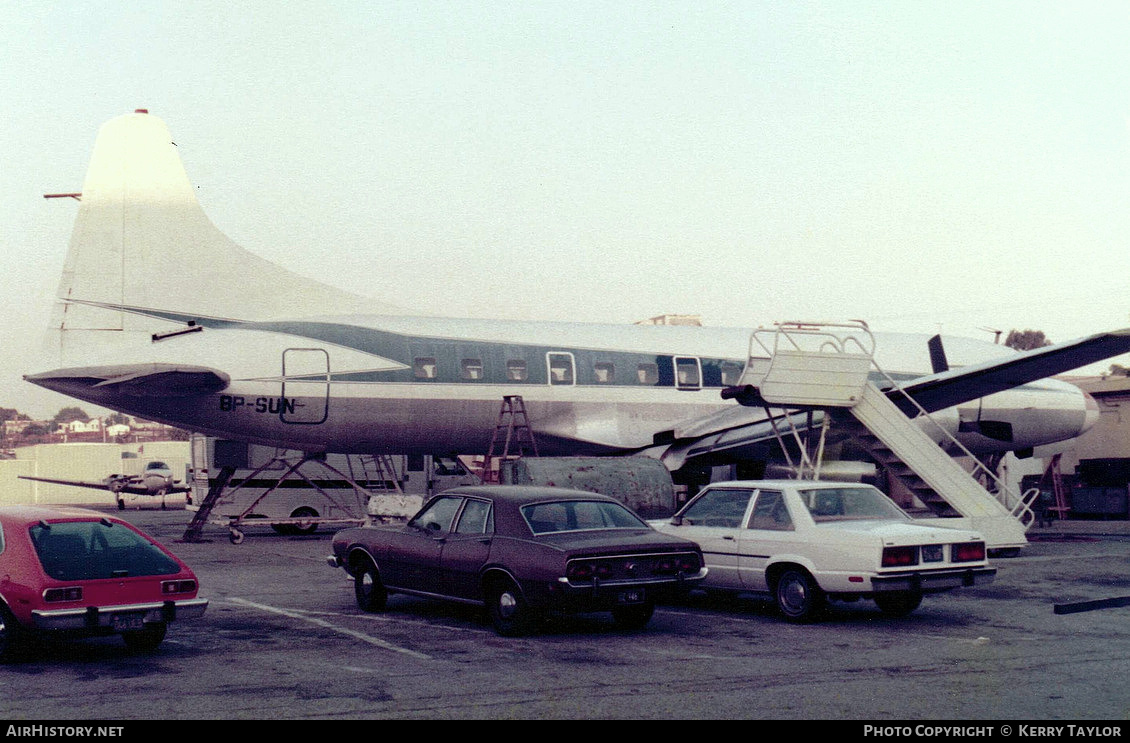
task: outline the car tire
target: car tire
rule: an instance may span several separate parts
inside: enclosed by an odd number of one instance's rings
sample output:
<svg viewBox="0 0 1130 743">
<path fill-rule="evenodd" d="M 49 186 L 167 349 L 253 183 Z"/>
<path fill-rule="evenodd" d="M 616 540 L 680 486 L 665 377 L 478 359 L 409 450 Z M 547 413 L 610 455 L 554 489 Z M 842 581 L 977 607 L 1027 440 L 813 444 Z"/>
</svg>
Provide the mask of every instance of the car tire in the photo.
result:
<svg viewBox="0 0 1130 743">
<path fill-rule="evenodd" d="M 643 604 L 613 608 L 612 615 L 617 627 L 623 630 L 641 630 L 648 624 L 653 615 L 655 607 L 653 602 L 649 601 Z"/>
<path fill-rule="evenodd" d="M 532 626 L 531 612 L 519 587 L 512 580 L 494 582 L 487 591 L 488 611 L 492 625 L 497 634 L 506 637 L 518 637 L 529 633 Z"/>
<path fill-rule="evenodd" d="M 874 601 L 882 613 L 891 617 L 902 617 L 908 615 L 918 608 L 922 600 L 922 594 L 914 591 L 905 591 L 907 592 L 879 593 L 874 596 Z"/>
<path fill-rule="evenodd" d="M 804 569 L 790 568 L 782 572 L 775 582 L 774 595 L 778 609 L 787 621 L 798 623 L 808 623 L 816 620 L 825 606 L 826 597 L 813 578 Z"/>
<path fill-rule="evenodd" d="M 0 663 L 7 663 L 18 658 L 26 640 L 25 633 L 6 606 L 0 603 Z"/>
<path fill-rule="evenodd" d="M 318 523 L 311 523 L 309 524 L 300 524 L 290 525 L 291 533 L 297 535 L 309 535 L 315 533 L 318 527 Z M 299 507 L 291 513 L 290 518 L 318 518 L 319 514 L 316 510 L 310 507 Z"/>
<path fill-rule="evenodd" d="M 360 568 L 354 572 L 354 579 L 355 597 L 359 608 L 367 612 L 377 612 L 384 609 L 387 602 L 388 592 L 380 578 L 378 570 L 372 562 L 367 560 Z"/>
<path fill-rule="evenodd" d="M 122 632 L 122 639 L 128 648 L 135 651 L 153 651 L 162 643 L 166 635 L 168 625 L 164 622 L 146 624 L 144 629 L 132 631 Z"/>
</svg>

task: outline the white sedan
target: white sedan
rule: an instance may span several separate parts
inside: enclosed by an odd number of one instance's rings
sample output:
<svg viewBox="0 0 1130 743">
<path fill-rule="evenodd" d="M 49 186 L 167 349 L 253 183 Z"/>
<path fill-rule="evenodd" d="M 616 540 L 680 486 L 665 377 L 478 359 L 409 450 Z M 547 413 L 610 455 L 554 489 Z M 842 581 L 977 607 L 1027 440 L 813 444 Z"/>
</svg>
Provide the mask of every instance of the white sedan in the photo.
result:
<svg viewBox="0 0 1130 743">
<path fill-rule="evenodd" d="M 669 520 L 651 522 L 659 531 L 698 542 L 710 572 L 699 587 L 710 590 L 760 593 L 772 596 L 785 618 L 796 623 L 814 620 L 829 600 L 873 599 L 883 613 L 902 617 L 917 608 L 924 594 L 990 582 L 997 571 L 988 565 L 985 541 L 975 530 L 946 528 L 940 521 L 913 520 L 885 495 L 871 485 L 794 480 L 713 482 Z"/>
</svg>

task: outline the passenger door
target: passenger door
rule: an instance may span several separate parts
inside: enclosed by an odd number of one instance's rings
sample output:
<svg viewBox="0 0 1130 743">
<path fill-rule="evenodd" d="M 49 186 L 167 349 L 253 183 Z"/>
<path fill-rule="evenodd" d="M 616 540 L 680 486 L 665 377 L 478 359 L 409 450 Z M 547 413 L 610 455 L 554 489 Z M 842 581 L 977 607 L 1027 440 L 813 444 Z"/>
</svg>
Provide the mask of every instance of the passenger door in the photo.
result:
<svg viewBox="0 0 1130 743">
<path fill-rule="evenodd" d="M 784 493 L 778 490 L 763 490 L 757 493 L 752 510 L 739 536 L 739 570 L 744 590 L 759 592 L 767 592 L 769 588 L 766 578 L 766 568 L 774 555 L 793 551 L 796 540 L 794 522 L 786 504 Z"/>
<path fill-rule="evenodd" d="M 708 488 L 701 493 L 679 513 L 681 524 L 669 533 L 697 542 L 702 550 L 708 570 L 707 584 L 711 587 L 740 590 L 742 585 L 739 573 L 739 537 L 745 523 L 750 502 L 755 491 L 747 488 Z"/>
<path fill-rule="evenodd" d="M 445 591 L 440 562 L 445 540 L 450 532 L 463 500 L 460 496 L 438 497 L 392 538 L 382 571 L 386 583 L 391 586 L 443 595 Z"/>
<path fill-rule="evenodd" d="M 446 594 L 454 597 L 471 600 L 482 599 L 479 575 L 482 567 L 488 561 L 494 531 L 492 506 L 491 501 L 467 497 L 454 529 L 443 541 L 441 553 L 441 567 Z"/>
</svg>

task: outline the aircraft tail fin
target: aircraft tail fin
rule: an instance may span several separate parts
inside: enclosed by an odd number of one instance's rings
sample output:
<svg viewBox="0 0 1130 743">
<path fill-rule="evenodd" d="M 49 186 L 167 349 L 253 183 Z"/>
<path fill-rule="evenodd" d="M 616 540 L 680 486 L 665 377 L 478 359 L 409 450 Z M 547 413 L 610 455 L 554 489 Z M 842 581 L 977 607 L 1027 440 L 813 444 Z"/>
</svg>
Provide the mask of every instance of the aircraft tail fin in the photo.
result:
<svg viewBox="0 0 1130 743">
<path fill-rule="evenodd" d="M 108 121 L 99 131 L 84 186 L 52 317 L 47 349 L 61 364 L 93 343 L 103 346 L 124 335 L 148 334 L 186 324 L 191 319 L 220 318 L 240 320 L 396 311 L 375 302 L 292 273 L 241 248 L 215 227 L 200 207 L 166 124 L 160 119 L 142 110 Z"/>
</svg>

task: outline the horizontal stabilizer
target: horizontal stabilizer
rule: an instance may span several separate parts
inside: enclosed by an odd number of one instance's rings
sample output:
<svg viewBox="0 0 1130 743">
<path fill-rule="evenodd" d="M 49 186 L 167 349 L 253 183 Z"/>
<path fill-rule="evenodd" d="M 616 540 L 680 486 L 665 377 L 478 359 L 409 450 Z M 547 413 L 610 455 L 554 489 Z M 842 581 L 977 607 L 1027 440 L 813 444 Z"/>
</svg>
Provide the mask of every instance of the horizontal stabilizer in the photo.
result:
<svg viewBox="0 0 1130 743">
<path fill-rule="evenodd" d="M 120 395 L 139 397 L 185 397 L 215 393 L 225 389 L 230 382 L 229 376 L 219 371 L 205 367 L 171 364 L 152 363 L 146 364 L 121 365 L 62 369 L 25 376 L 26 381 L 66 394 L 74 394 L 76 390 L 96 391 L 105 390 Z"/>
</svg>

